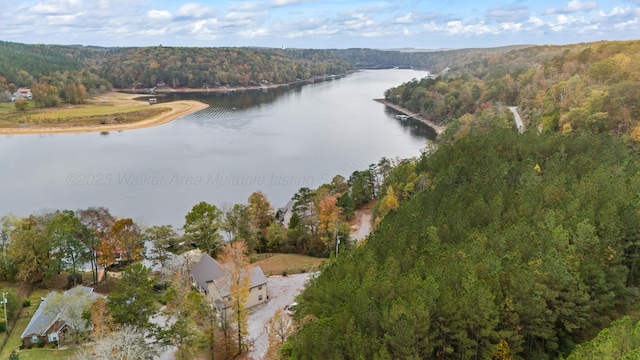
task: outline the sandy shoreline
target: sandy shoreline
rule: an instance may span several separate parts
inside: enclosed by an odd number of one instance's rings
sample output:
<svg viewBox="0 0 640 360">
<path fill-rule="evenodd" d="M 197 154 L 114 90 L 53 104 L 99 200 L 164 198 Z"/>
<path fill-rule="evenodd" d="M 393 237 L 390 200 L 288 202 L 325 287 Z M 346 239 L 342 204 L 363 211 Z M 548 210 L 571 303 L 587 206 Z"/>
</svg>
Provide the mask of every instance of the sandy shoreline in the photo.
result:
<svg viewBox="0 0 640 360">
<path fill-rule="evenodd" d="M 169 108 L 170 110 L 148 119 L 130 123 L 120 124 L 91 125 L 83 126 L 59 126 L 51 127 L 34 125 L 36 126 L 21 127 L 0 128 L 0 135 L 18 135 L 41 134 L 80 133 L 94 132 L 115 131 L 139 129 L 165 124 L 185 115 L 201 110 L 209 106 L 199 101 L 189 100 L 181 100 L 160 104 L 155 106 L 165 108 Z M 91 100 L 93 102 L 107 101 L 110 103 L 121 104 L 126 103 L 133 104 L 134 101 L 137 107 L 150 106 L 147 102 L 132 100 L 135 98 L 140 98 L 141 94 L 118 94 L 110 93 Z"/>
<path fill-rule="evenodd" d="M 404 114 L 409 115 L 413 118 L 420 121 L 424 123 L 433 129 L 439 136 L 447 127 L 435 123 L 423 117 L 419 114 L 413 113 L 407 109 L 398 105 L 392 103 L 384 99 L 374 99 L 374 101 L 381 103 L 398 111 Z"/>
</svg>

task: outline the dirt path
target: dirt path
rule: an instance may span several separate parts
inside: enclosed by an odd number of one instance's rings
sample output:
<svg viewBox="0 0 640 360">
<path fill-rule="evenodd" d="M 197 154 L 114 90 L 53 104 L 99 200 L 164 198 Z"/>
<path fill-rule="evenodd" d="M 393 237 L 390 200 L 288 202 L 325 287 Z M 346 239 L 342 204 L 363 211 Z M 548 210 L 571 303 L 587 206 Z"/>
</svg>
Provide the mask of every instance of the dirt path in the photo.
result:
<svg viewBox="0 0 640 360">
<path fill-rule="evenodd" d="M 351 232 L 350 237 L 358 243 L 363 240 L 369 235 L 372 230 L 373 221 L 373 217 L 372 213 L 370 209 L 364 209 L 362 210 L 357 210 L 355 214 L 355 223 L 351 227 Z"/>
<path fill-rule="evenodd" d="M 138 129 L 165 124 L 180 117 L 206 108 L 208 105 L 197 101 L 189 100 L 180 100 L 156 105 L 159 107 L 169 108 L 170 110 L 151 118 L 136 122 L 121 124 L 94 125 L 67 127 L 58 126 L 54 127 L 38 126 L 7 128 L 0 128 L 0 135 L 41 134 L 76 133 L 114 131 Z M 148 103 L 132 99 L 139 98 L 140 94 L 132 94 L 110 93 L 92 100 L 92 102 L 106 102 L 114 106 L 127 106 L 146 107 L 150 106 Z"/>
</svg>

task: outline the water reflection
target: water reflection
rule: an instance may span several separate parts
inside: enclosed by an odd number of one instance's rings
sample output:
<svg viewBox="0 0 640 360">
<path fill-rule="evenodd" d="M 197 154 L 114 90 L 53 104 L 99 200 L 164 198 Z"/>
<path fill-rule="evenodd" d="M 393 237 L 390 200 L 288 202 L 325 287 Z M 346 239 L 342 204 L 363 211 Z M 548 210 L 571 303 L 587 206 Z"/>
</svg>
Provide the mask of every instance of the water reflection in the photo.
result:
<svg viewBox="0 0 640 360">
<path fill-rule="evenodd" d="M 178 228 L 183 224 L 185 214 L 198 202 L 206 201 L 220 206 L 225 203 L 245 203 L 252 192 L 262 189 L 274 207 L 283 206 L 300 187 L 318 187 L 338 174 L 348 177 L 354 170 L 363 170 L 383 157 L 402 158 L 417 156 L 435 134 L 427 125 L 411 120 L 402 123 L 394 118 L 396 113 L 372 99 L 381 97 L 386 89 L 421 76 L 422 72 L 407 70 L 362 71 L 340 80 L 311 85 L 230 93 L 169 94 L 157 97 L 159 102 L 181 99 L 196 99 L 210 104 L 208 108 L 158 127 L 105 133 L 66 134 L 0 137 L 0 215 L 12 213 L 27 215 L 43 208 L 76 209 L 92 206 L 105 206 L 118 216 L 142 220 L 146 225 L 171 224 Z"/>
</svg>

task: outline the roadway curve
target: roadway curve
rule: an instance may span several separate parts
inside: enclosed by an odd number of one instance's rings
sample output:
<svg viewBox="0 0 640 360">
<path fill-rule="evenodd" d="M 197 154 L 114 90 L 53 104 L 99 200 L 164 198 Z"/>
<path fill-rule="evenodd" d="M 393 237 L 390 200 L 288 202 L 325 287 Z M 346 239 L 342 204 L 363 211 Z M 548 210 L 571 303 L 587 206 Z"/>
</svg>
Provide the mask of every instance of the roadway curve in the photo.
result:
<svg viewBox="0 0 640 360">
<path fill-rule="evenodd" d="M 507 108 L 513 113 L 518 130 L 519 133 L 522 133 L 524 130 L 524 125 L 520 116 L 517 110 L 517 108 L 516 106 L 512 106 Z"/>
</svg>

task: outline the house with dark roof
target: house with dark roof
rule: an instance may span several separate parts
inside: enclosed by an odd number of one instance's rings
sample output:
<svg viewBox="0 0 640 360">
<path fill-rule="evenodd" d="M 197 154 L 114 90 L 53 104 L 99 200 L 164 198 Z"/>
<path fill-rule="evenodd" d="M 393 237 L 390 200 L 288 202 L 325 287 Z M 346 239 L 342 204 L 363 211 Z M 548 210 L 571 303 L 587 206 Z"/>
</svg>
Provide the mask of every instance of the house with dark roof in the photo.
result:
<svg viewBox="0 0 640 360">
<path fill-rule="evenodd" d="M 36 311 L 21 336 L 24 346 L 36 344 L 40 341 L 47 343 L 58 342 L 63 338 L 62 334 L 67 331 L 70 325 L 63 320 L 60 313 L 51 310 L 46 304 L 51 301 L 56 292 L 52 291 L 44 298 L 43 298 Z M 76 296 L 88 296 L 91 302 L 102 296 L 102 295 L 93 292 L 93 288 L 81 286 L 63 292 L 63 297 Z M 90 331 L 92 326 L 89 326 L 78 330 Z"/>
<path fill-rule="evenodd" d="M 198 262 L 193 267 L 191 274 L 195 284 L 198 290 L 206 294 L 213 303 L 219 304 L 224 308 L 229 308 L 229 288 L 225 273 L 223 266 L 210 256 L 205 253 Z M 245 306 L 247 308 L 263 303 L 267 301 L 267 279 L 262 270 L 258 265 L 250 269 L 250 290 L 249 297 Z"/>
</svg>

